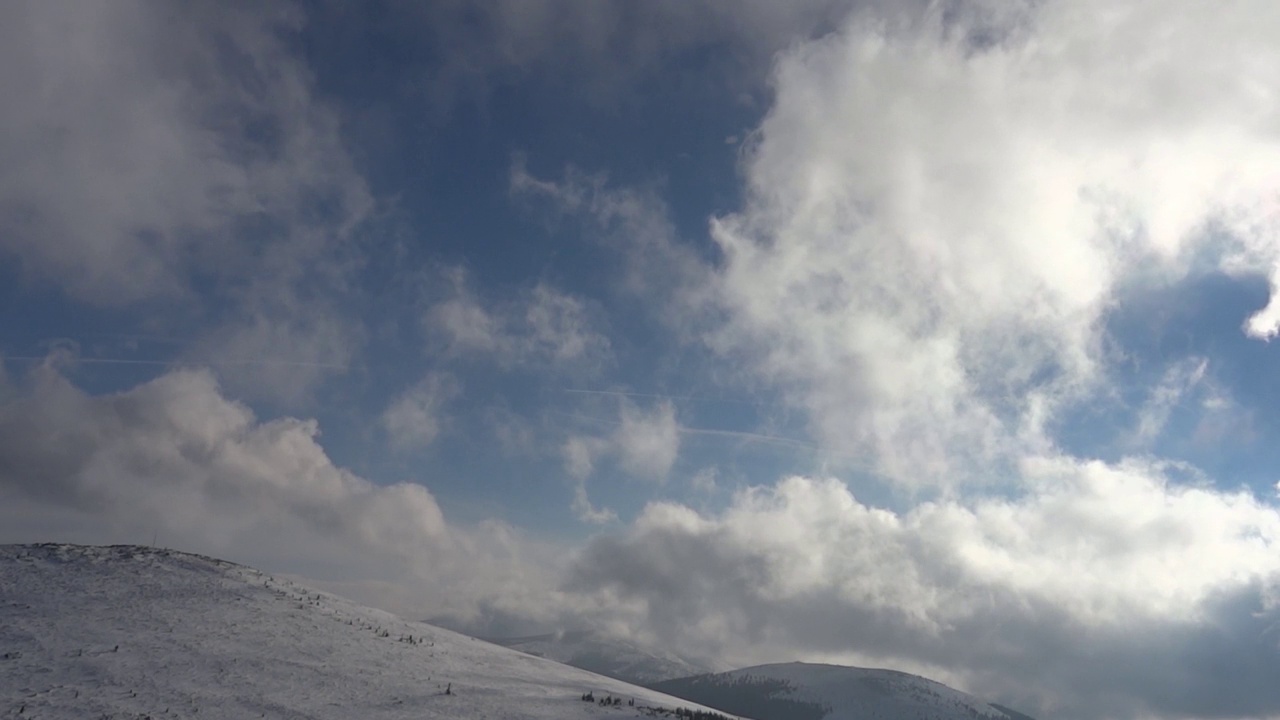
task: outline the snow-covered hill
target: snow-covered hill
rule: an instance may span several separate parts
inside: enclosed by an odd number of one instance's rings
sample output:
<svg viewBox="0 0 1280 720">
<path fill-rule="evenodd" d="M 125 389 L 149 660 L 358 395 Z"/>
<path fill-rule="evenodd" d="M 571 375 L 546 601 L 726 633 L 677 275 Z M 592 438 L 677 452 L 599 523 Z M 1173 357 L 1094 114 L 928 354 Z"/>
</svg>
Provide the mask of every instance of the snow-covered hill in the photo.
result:
<svg viewBox="0 0 1280 720">
<path fill-rule="evenodd" d="M 1031 720 L 1026 716 L 986 702 L 958 690 L 925 678 L 898 671 L 805 663 L 788 663 L 756 666 L 724 673 L 703 675 L 651 684 L 652 688 L 728 712 L 749 715 L 756 720 Z"/>
<path fill-rule="evenodd" d="M 652 717 L 691 703 L 418 622 L 412 622 L 234 564 L 194 555 L 144 547 L 0 546 L 0 718 L 362 718 L 526 718 L 535 719 Z M 620 705 L 603 706 L 597 701 L 608 696 L 622 698 Z M 597 702 L 581 700 L 590 691 Z"/>
<path fill-rule="evenodd" d="M 707 664 L 681 657 L 655 649 L 584 630 L 524 637 L 492 639 L 494 643 L 635 684 L 646 684 L 711 672 L 716 669 Z"/>
</svg>

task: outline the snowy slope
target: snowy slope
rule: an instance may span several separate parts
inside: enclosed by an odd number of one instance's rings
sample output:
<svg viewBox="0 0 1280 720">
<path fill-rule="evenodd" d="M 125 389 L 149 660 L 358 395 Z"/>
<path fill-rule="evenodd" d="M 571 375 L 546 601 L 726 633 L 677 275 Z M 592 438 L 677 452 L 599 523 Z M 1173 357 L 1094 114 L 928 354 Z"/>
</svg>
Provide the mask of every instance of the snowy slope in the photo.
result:
<svg viewBox="0 0 1280 720">
<path fill-rule="evenodd" d="M 748 713 L 757 720 L 1028 720 L 1025 716 L 1004 709 L 932 680 L 898 671 L 803 663 L 786 663 L 751 667 L 724 673 L 697 676 L 652 684 L 655 689 L 729 712 Z"/>
<path fill-rule="evenodd" d="M 648 684 L 660 681 L 711 672 L 715 669 L 709 665 L 622 640 L 611 638 L 592 631 L 573 631 L 562 633 L 514 638 L 492 639 L 494 643 L 635 684 Z"/>
<path fill-rule="evenodd" d="M 416 718 L 621 718 L 653 716 L 646 706 L 673 708 L 691 703 L 417 622 L 411 622 L 238 565 L 198 556 L 145 547 L 0 546 L 0 717 L 47 718 Z M 610 694 L 624 698 L 621 706 L 604 707 L 580 699 L 589 690 L 598 699 Z"/>
</svg>

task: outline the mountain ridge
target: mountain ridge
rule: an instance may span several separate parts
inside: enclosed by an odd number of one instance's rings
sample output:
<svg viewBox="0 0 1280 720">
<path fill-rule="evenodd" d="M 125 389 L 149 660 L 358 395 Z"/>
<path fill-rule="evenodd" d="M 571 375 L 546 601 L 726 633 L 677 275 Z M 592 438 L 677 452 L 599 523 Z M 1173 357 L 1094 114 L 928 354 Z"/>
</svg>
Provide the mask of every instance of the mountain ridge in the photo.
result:
<svg viewBox="0 0 1280 720">
<path fill-rule="evenodd" d="M 692 703 L 381 611 L 242 565 L 202 555 L 140 546 L 44 545 L 0 545 L 0 717 L 84 718 L 245 718 L 381 719 L 499 717 L 516 719 L 670 717 L 677 707 L 712 712 Z M 605 698 L 618 698 L 618 704 L 603 705 Z"/>
<path fill-rule="evenodd" d="M 768 664 L 653 683 L 647 687 L 730 713 L 743 714 L 748 707 L 756 720 L 1033 720 L 1027 716 L 999 705 L 990 703 L 934 680 L 897 670 L 799 662 Z"/>
</svg>

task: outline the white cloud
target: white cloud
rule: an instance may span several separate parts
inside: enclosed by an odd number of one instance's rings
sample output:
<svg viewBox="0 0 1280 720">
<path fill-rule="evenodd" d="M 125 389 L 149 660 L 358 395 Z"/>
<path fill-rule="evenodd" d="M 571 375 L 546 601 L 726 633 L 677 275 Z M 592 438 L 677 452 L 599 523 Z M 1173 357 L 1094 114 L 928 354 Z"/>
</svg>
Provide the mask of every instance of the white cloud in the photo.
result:
<svg viewBox="0 0 1280 720">
<path fill-rule="evenodd" d="M 429 489 L 415 482 L 378 486 L 334 464 L 316 441 L 317 423 L 289 417 L 261 422 L 248 408 L 223 396 L 210 372 L 176 371 L 120 394 L 89 396 L 45 366 L 0 394 L 0 533 L 5 541 L 61 540 L 100 543 L 148 543 L 155 533 L 162 544 L 307 576 L 367 602 L 419 618 L 435 613 L 472 613 L 479 603 L 514 604 L 535 615 L 552 594 L 554 555 L 549 549 L 498 522 L 471 527 L 449 525 Z"/>
<path fill-rule="evenodd" d="M 521 366 L 596 372 L 612 360 L 612 352 L 608 338 L 595 327 L 600 323 L 586 302 L 541 283 L 515 301 L 485 305 L 470 288 L 465 272 L 455 268 L 447 275 L 451 290 L 446 298 L 430 306 L 424 320 L 426 329 L 434 342 L 442 343 L 446 352 L 460 356 L 474 354 L 486 357 L 506 368 Z"/>
<path fill-rule="evenodd" d="M 618 418 L 611 433 L 601 436 L 572 434 L 565 443 L 563 450 L 566 471 L 574 478 L 585 479 L 594 473 L 600 460 L 604 458 L 613 458 L 624 472 L 634 477 L 665 482 L 678 456 L 681 442 L 681 429 L 677 421 L 674 404 L 668 400 L 657 402 L 647 411 L 623 396 L 618 399 Z"/>
<path fill-rule="evenodd" d="M 559 363 L 568 362 L 591 357 L 603 357 L 610 351 L 607 339 L 592 330 L 583 303 L 540 283 L 534 289 L 523 319 L 529 330 L 527 341 L 529 354 L 544 355 Z"/>
<path fill-rule="evenodd" d="M 485 420 L 503 453 L 512 456 L 529 456 L 535 454 L 538 449 L 536 426 L 526 418 L 516 413 L 503 404 L 489 408 L 485 413 Z"/>
<path fill-rule="evenodd" d="M 574 488 L 574 496 L 571 507 L 580 521 L 593 525 L 603 525 L 616 522 L 617 518 L 616 512 L 608 508 L 599 508 L 593 505 L 588 496 L 585 481 L 579 481 Z"/>
<path fill-rule="evenodd" d="M 635 476 L 648 478 L 661 482 L 665 481 L 678 456 L 681 442 L 680 433 L 673 403 L 668 400 L 660 401 L 648 412 L 625 400 L 620 403 L 620 424 L 611 437 L 623 469 Z"/>
<path fill-rule="evenodd" d="M 840 32 L 782 53 L 774 75 L 775 105 L 745 145 L 746 198 L 741 211 L 713 220 L 711 234 L 723 254 L 709 275 L 724 322 L 703 324 L 710 346 L 803 409 L 830 457 L 868 458 L 879 475 L 908 486 L 901 511 L 872 507 L 837 480 L 791 479 L 740 493 L 723 512 L 705 513 L 674 503 L 653 504 L 620 536 L 597 536 L 581 557 L 570 585 L 640 633 L 744 662 L 814 657 L 921 669 L 1057 717 L 1261 717 L 1280 712 L 1276 687 L 1280 514 L 1272 500 L 1220 489 L 1195 468 L 1159 458 L 1108 463 L 1062 454 L 1056 437 L 1064 409 L 1116 401 L 1111 351 L 1126 339 L 1104 336 L 1108 315 L 1126 293 L 1208 271 L 1274 278 L 1279 263 L 1280 100 L 1264 89 L 1280 84 L 1280 51 L 1267 39 L 1280 30 L 1280 11 L 1265 2 L 1214 9 L 1196 4 L 1047 2 L 1003 12 L 998 4 L 937 4 L 924 18 L 853 16 Z M 1205 433 L 1249 423 L 1198 358 L 1175 359 L 1140 411 L 1135 440 L 1147 446 L 1163 434 L 1176 407 L 1198 412 Z M 580 212 L 592 209 L 599 182 L 551 183 L 513 173 L 513 186 Z M 1273 313 L 1268 308 L 1244 322 L 1250 336 L 1268 338 Z"/>
<path fill-rule="evenodd" d="M 387 407 L 382 416 L 382 423 L 394 447 L 403 450 L 420 450 L 431 444 L 439 434 L 446 421 L 443 416 L 446 404 L 459 394 L 458 383 L 448 374 L 431 373 L 421 381 L 405 390 Z"/>
<path fill-rule="evenodd" d="M 981 480 L 1027 451 L 1044 452 L 1053 446 L 1046 429 L 1057 409 L 1104 390 L 1106 370 L 1100 339 L 1101 322 L 1122 280 L 1139 272 L 1177 279 L 1190 270 L 1193 253 L 1208 254 L 1229 272 L 1271 275 L 1280 255 L 1274 167 L 1280 159 L 1280 102 L 1263 89 L 1280 82 L 1280 53 L 1269 39 L 1280 27 L 1280 12 L 1269 3 L 1243 4 L 1226 13 L 1195 3 L 1168 5 L 1050 2 L 1011 17 L 982 16 L 983 44 L 965 30 L 967 4 L 911 22 L 884 23 L 856 14 L 841 32 L 783 53 L 775 70 L 776 101 L 753 138 L 744 168 L 749 196 L 741 212 L 716 219 L 711 232 L 724 254 L 717 290 L 730 322 L 709 338 L 720 351 L 753 358 L 754 372 L 785 389 L 806 410 L 827 448 L 874 457 L 881 474 L 912 484 Z M 1252 335 L 1267 337 L 1266 313 L 1249 320 Z"/>
<path fill-rule="evenodd" d="M 0 156 L 0 252 L 19 260 L 25 279 L 53 284 L 73 299 L 97 306 L 146 308 L 151 329 L 188 335 L 193 316 L 214 325 L 212 332 L 198 332 L 190 354 L 215 362 L 221 376 L 246 393 L 296 404 L 323 378 L 341 370 L 358 348 L 361 334 L 334 299 L 349 295 L 355 231 L 368 216 L 373 200 L 341 140 L 337 113 L 314 97 L 310 68 L 293 52 L 289 38 L 305 22 L 299 9 L 285 2 L 262 7 L 189 2 L 177 10 L 142 1 L 126 0 L 82 9 L 44 3 L 9 3 L 0 14 Z M 252 365 L 262 359 L 294 362 L 294 372 L 274 372 L 268 363 Z"/>
<path fill-rule="evenodd" d="M 581 220 L 591 241 L 613 249 L 623 257 L 619 287 L 632 296 L 643 298 L 644 309 L 660 318 L 672 329 L 683 335 L 693 333 L 709 300 L 707 268 L 697 254 L 680 241 L 665 202 L 652 188 L 611 186 L 604 175 L 589 175 L 571 166 L 560 181 L 537 178 L 527 171 L 524 156 L 516 155 L 510 170 L 510 188 L 515 196 L 545 203 L 558 214 L 567 214 Z"/>
<path fill-rule="evenodd" d="M 838 481 L 797 478 L 741 492 L 724 511 L 703 514 L 676 504 L 653 504 L 621 535 L 599 537 L 579 556 L 569 584 L 559 589 L 558 553 L 497 522 L 468 528 L 449 523 L 428 490 L 414 483 L 380 487 L 334 465 L 317 443 L 315 422 L 290 418 L 263 421 L 223 395 L 207 371 L 174 372 L 121 394 L 94 397 L 76 388 L 50 368 L 0 385 L 0 540 L 56 539 L 93 542 L 147 542 L 157 530 L 162 544 L 309 575 L 337 591 L 413 616 L 448 614 L 478 623 L 564 622 L 570 616 L 744 661 L 821 653 L 831 658 L 942 668 L 973 689 L 1057 709 L 1060 717 L 1126 716 L 1148 711 L 1179 715 L 1229 696 L 1238 715 L 1260 716 L 1280 706 L 1273 680 L 1277 658 L 1267 629 L 1276 623 L 1274 597 L 1280 578 L 1280 510 L 1249 495 L 1176 484 L 1166 476 L 1180 469 L 1138 460 L 1112 465 L 1057 456 L 1025 461 L 1022 471 L 1033 491 L 1021 497 L 941 500 L 898 512 L 869 507 Z M 581 484 L 574 506 L 586 521 L 613 523 L 617 515 L 591 504 Z M 670 413 L 655 407 L 639 414 L 663 425 Z M 1184 678 L 1172 693 L 1169 678 Z"/>
<path fill-rule="evenodd" d="M 369 198 L 338 139 L 335 116 L 313 100 L 306 67 L 290 54 L 281 38 L 300 24 L 301 16 L 287 5 L 268 10 L 192 4 L 179 13 L 128 1 L 78 9 L 36 2 L 6 6 L 0 81 L 7 101 L 0 116 L 6 160 L 0 179 L 5 245 L 39 274 L 53 278 L 73 296 L 99 303 L 117 304 L 188 292 L 192 270 L 240 271 L 246 247 L 262 240 L 236 224 L 255 216 L 268 222 L 306 225 L 307 205 L 322 198 L 333 204 L 335 228 L 362 212 Z M 256 260 L 270 263 L 277 253 L 270 250 Z"/>
<path fill-rule="evenodd" d="M 616 512 L 608 508 L 599 508 L 593 505 L 589 498 L 587 490 L 587 481 L 595 470 L 597 458 L 609 451 L 609 443 L 605 440 L 593 437 L 572 435 L 564 443 L 561 451 L 565 469 L 572 481 L 574 494 L 570 507 L 581 522 L 598 525 L 612 522 L 617 520 Z"/>
<path fill-rule="evenodd" d="M 569 437 L 565 442 L 562 451 L 566 471 L 572 477 L 579 480 L 585 480 L 594 472 L 595 464 L 595 458 L 607 450 L 608 443 L 598 438 L 574 435 Z"/>
<path fill-rule="evenodd" d="M 484 308 L 469 287 L 465 272 L 460 269 L 454 269 L 447 276 L 452 289 L 450 297 L 431 306 L 424 321 L 429 331 L 441 333 L 447 340 L 447 350 L 456 353 L 493 353 L 503 356 L 508 355 L 510 341 L 500 321 Z"/>
<path fill-rule="evenodd" d="M 1202 449 L 1211 448 L 1230 452 L 1237 447 L 1246 446 L 1259 440 L 1259 432 L 1253 411 L 1244 407 L 1223 389 L 1211 384 L 1199 399 L 1199 417 L 1190 439 Z"/>
<path fill-rule="evenodd" d="M 1276 711 L 1280 697 L 1273 687 L 1253 684 L 1257 673 L 1209 672 L 1211 663 L 1262 664 L 1262 676 L 1280 669 L 1275 643 L 1236 630 L 1260 631 L 1278 621 L 1268 597 L 1280 586 L 1280 510 L 1245 493 L 1225 493 L 1173 484 L 1160 466 L 1132 461 L 1116 465 L 1052 457 L 1027 462 L 1024 472 L 1038 490 L 1023 497 L 930 502 L 900 513 L 860 503 L 841 482 L 797 477 L 740 492 L 724 512 L 701 514 L 681 505 L 661 503 L 649 506 L 623 537 L 598 537 L 579 560 L 572 587 L 627 615 L 633 627 L 686 649 L 716 648 L 741 663 L 816 654 L 856 661 L 945 670 L 974 690 L 1051 709 L 1060 717 L 1116 717 L 1151 712 L 1193 713 L 1191 702 L 1210 707 L 1220 697 L 1240 692 L 1254 715 Z M 1186 684 L 1170 694 L 1169 682 Z M 1128 665 L 1142 657 L 1143 668 Z"/>
<path fill-rule="evenodd" d="M 365 341 L 365 331 L 357 319 L 327 303 L 307 306 L 292 303 L 286 308 L 272 302 L 249 309 L 208 330 L 183 353 L 192 363 L 212 366 L 229 390 L 246 399 L 269 399 L 293 408 L 304 406 L 324 380 L 348 371 Z M 285 295 L 289 290 L 279 288 L 278 293 Z"/>
<path fill-rule="evenodd" d="M 1184 397 L 1204 381 L 1209 362 L 1203 358 L 1187 358 L 1168 369 L 1159 383 L 1152 389 L 1148 398 L 1138 413 L 1138 420 L 1131 439 L 1131 444 L 1141 447 L 1149 445 L 1164 431 L 1172 413 L 1183 401 Z M 1218 396 L 1216 401 L 1221 402 L 1222 398 Z"/>
<path fill-rule="evenodd" d="M 690 477 L 689 482 L 691 489 L 699 494 L 708 495 L 715 493 L 718 489 L 718 480 L 720 477 L 720 473 L 717 467 L 711 466 L 700 470 Z"/>
<path fill-rule="evenodd" d="M 617 520 L 616 512 L 608 508 L 596 508 L 589 499 L 587 489 L 588 479 L 604 474 L 600 465 L 606 461 L 613 461 L 617 466 L 605 465 L 607 469 L 617 468 L 631 477 L 646 479 L 660 484 L 665 483 L 678 456 L 680 447 L 680 428 L 676 418 L 674 405 L 668 400 L 659 401 L 649 410 L 642 409 L 624 397 L 618 397 L 618 419 L 611 434 L 599 435 L 570 434 L 560 449 L 565 471 L 573 481 L 574 495 L 571 506 L 580 520 L 593 524 L 603 524 Z"/>
</svg>

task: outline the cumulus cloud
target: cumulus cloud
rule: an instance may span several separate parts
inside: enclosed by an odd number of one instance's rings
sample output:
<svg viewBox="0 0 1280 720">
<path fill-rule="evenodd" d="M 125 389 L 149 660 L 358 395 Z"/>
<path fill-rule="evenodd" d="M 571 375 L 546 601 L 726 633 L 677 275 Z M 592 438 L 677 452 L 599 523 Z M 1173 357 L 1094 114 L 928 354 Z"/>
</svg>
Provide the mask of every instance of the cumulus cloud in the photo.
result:
<svg viewBox="0 0 1280 720">
<path fill-rule="evenodd" d="M 1246 493 L 1223 493 L 1175 484 L 1160 465 L 1129 462 L 1116 465 L 1042 457 L 1023 468 L 1041 490 L 1023 497 L 925 503 L 906 512 L 893 512 L 863 504 L 839 481 L 797 477 L 740 492 L 724 512 L 702 514 L 679 504 L 652 504 L 623 536 L 596 538 L 581 556 L 571 581 L 574 590 L 607 598 L 602 604 L 631 610 L 633 626 L 687 649 L 712 647 L 741 662 L 777 659 L 796 653 L 937 670 L 972 690 L 1072 717 L 1121 717 L 1153 712 L 1180 715 L 1266 715 L 1280 709 L 1280 693 L 1260 679 L 1280 669 L 1275 593 L 1280 583 L 1280 510 Z"/>
<path fill-rule="evenodd" d="M 710 223 L 721 257 L 704 271 L 718 315 L 693 302 L 706 343 L 803 410 L 830 457 L 867 458 L 876 474 L 910 490 L 919 504 L 891 510 L 869 504 L 840 481 L 793 478 L 741 492 L 723 512 L 703 512 L 675 503 L 654 503 L 621 535 L 596 537 L 579 559 L 568 585 L 641 632 L 684 648 L 713 649 L 740 663 L 810 657 L 913 668 L 1055 717 L 1256 717 L 1280 714 L 1280 696 L 1269 680 L 1280 666 L 1276 632 L 1280 514 L 1273 499 L 1221 488 L 1195 467 L 1157 458 L 1104 461 L 1064 454 L 1057 434 L 1066 410 L 1117 402 L 1115 353 L 1126 339 L 1106 336 L 1109 313 L 1127 296 L 1207 272 L 1273 279 L 1280 253 L 1275 164 L 1280 157 L 1280 105 L 1266 89 L 1280 81 L 1280 54 L 1267 39 L 1280 28 L 1280 13 L 1268 4 L 1242 5 L 1227 13 L 1195 5 L 1052 3 L 1017 4 L 946 3 L 914 18 L 854 13 L 839 32 L 781 53 L 774 73 L 775 103 L 745 147 L 743 208 Z M 1201 357 L 1173 358 L 1138 412 L 1132 442 L 1146 449 L 1161 437 L 1178 407 L 1199 414 L 1201 427 L 1246 422 Z M 601 182 L 538 180 L 516 168 L 512 187 L 593 214 Z M 1241 320 L 1245 334 L 1264 340 L 1273 334 L 1273 302 Z"/>
<path fill-rule="evenodd" d="M 545 284 L 539 284 L 516 300 L 506 303 L 485 303 L 471 290 L 465 271 L 454 269 L 448 273 L 449 295 L 428 309 L 423 321 L 432 343 L 442 344 L 445 352 L 456 356 L 479 355 L 508 368 L 520 366 L 595 372 L 611 361 L 612 353 L 608 338 L 595 327 L 600 322 L 585 302 Z"/>
<path fill-rule="evenodd" d="M 586 486 L 589 478 L 599 473 L 602 463 L 608 462 L 626 475 L 659 483 L 665 483 L 679 454 L 681 429 L 677 421 L 674 404 L 668 400 L 662 400 L 646 411 L 625 397 L 618 397 L 618 418 L 611 433 L 604 435 L 572 434 L 564 441 L 561 452 L 565 470 L 574 483 L 573 509 L 580 519 L 591 524 L 603 524 L 617 519 L 616 513 L 608 508 L 596 508 L 589 499 Z"/>
<path fill-rule="evenodd" d="M 0 398 L 0 524 L 5 541 L 56 540 L 147 543 L 157 535 L 161 544 L 302 574 L 370 603 L 419 617 L 430 613 L 471 612 L 480 602 L 521 604 L 533 612 L 547 597 L 549 551 L 502 523 L 488 522 L 472 528 L 449 525 L 429 489 L 413 481 L 380 487 L 333 463 L 317 442 L 317 422 L 291 418 L 261 421 L 245 406 L 225 397 L 209 371 L 178 370 L 127 391 L 109 396 L 89 396 L 47 365 L 6 387 Z"/>
<path fill-rule="evenodd" d="M 611 438 L 622 468 L 632 475 L 665 482 L 678 455 L 680 446 L 680 433 L 674 405 L 671 401 L 665 400 L 658 403 L 648 411 L 643 410 L 632 403 L 623 401 L 620 406 L 620 423 Z"/>
<path fill-rule="evenodd" d="M 234 6 L 202 2 L 184 4 L 180 10 L 141 0 L 85 8 L 27 2 L 8 4 L 0 12 L 0 93 L 8 99 L 0 113 L 0 253 L 20 263 L 25 279 L 53 284 L 71 298 L 95 306 L 148 309 L 154 329 L 189 328 L 193 316 L 217 329 L 199 337 L 193 356 L 224 349 L 232 356 L 213 357 L 221 374 L 248 392 L 291 402 L 348 361 L 360 338 L 350 319 L 331 302 L 316 302 L 316 295 L 342 296 L 353 260 L 352 235 L 368 216 L 372 200 L 340 137 L 338 114 L 316 99 L 309 70 L 287 41 L 303 25 L 302 13 L 289 3 Z M 288 359 L 311 369 L 260 381 L 262 373 L 245 373 L 243 360 Z M 281 340 L 287 340 L 291 356 L 278 359 Z"/>
<path fill-rule="evenodd" d="M 1274 166 L 1280 158 L 1280 103 L 1262 89 L 1276 84 L 1280 57 L 1268 39 L 1280 23 L 1280 13 L 1265 2 L 1223 14 L 1199 5 L 1041 3 L 1019 13 L 974 15 L 961 3 L 903 24 L 856 13 L 841 32 L 783 53 L 774 71 L 775 103 L 751 141 L 744 168 L 749 198 L 741 211 L 714 220 L 711 233 L 723 252 L 718 291 L 729 322 L 708 337 L 722 352 L 753 358 L 754 372 L 783 388 L 809 413 L 816 433 L 828 447 L 870 455 L 884 475 L 912 484 L 974 480 L 1029 447 L 1041 452 L 1054 444 L 1045 427 L 1061 407 L 1098 395 L 1108 375 L 1100 325 L 1121 281 L 1141 274 L 1172 280 L 1193 272 L 1204 258 L 1230 273 L 1272 275 L 1280 254 Z M 1268 337 L 1273 325 L 1267 308 L 1247 321 L 1250 335 Z"/>
<path fill-rule="evenodd" d="M 660 401 L 647 410 L 640 407 L 625 397 L 620 397 L 618 403 L 618 421 L 608 423 L 614 425 L 614 432 L 601 436 L 572 434 L 566 442 L 564 450 L 565 468 L 573 478 L 585 479 L 593 474 L 600 459 L 611 458 L 623 472 L 633 477 L 648 479 L 660 483 L 665 482 L 678 456 L 681 442 L 681 428 L 677 422 L 674 404 L 669 400 Z"/>
</svg>

